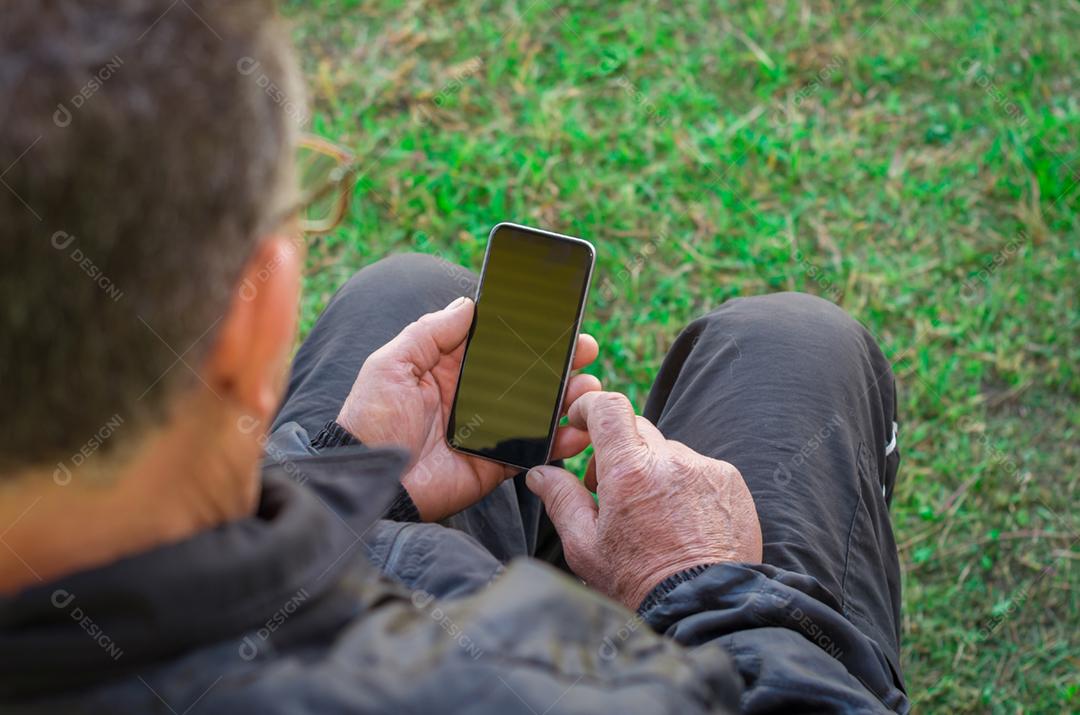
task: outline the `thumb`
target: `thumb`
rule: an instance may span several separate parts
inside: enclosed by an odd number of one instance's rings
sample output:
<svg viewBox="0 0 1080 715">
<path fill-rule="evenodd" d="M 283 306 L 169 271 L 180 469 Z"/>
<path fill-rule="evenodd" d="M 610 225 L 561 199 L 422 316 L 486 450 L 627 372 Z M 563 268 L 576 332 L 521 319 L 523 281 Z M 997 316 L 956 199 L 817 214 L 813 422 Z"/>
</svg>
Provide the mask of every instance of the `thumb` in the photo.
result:
<svg viewBox="0 0 1080 715">
<path fill-rule="evenodd" d="M 463 297 L 456 300 L 441 310 L 426 314 L 408 326 L 388 345 L 393 345 L 403 351 L 399 356 L 404 356 L 422 370 L 430 370 L 439 362 L 442 356 L 450 353 L 461 345 L 467 337 L 471 326 L 474 313 L 474 304 L 471 299 Z"/>
<path fill-rule="evenodd" d="M 555 466 L 545 465 L 531 469 L 526 476 L 526 484 L 533 493 L 540 497 L 568 553 L 589 554 L 593 552 L 597 534 L 597 521 L 598 507 L 593 497 L 581 482 L 572 473 Z M 570 566 L 576 570 L 574 563 Z"/>
</svg>

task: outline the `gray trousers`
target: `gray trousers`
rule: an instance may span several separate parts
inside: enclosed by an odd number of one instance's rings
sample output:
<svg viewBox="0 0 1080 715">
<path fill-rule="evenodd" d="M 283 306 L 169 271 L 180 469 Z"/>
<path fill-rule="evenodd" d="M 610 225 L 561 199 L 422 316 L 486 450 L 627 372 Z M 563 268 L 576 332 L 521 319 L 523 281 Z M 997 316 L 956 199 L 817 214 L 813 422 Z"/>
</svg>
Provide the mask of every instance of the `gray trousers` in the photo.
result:
<svg viewBox="0 0 1080 715">
<path fill-rule="evenodd" d="M 741 471 L 754 498 L 763 531 L 765 563 L 814 577 L 834 594 L 847 618 L 882 647 L 899 681 L 900 565 L 888 513 L 898 464 L 895 385 L 890 365 L 869 333 L 837 306 L 808 294 L 784 293 L 730 300 L 683 329 L 664 360 L 642 412 L 667 437 L 681 441 L 702 454 L 728 461 Z M 466 269 L 423 254 L 391 256 L 360 270 L 335 294 L 296 355 L 287 395 L 274 426 L 295 420 L 313 436 L 336 416 L 365 358 L 423 314 L 443 308 L 457 296 L 475 294 L 477 276 Z M 527 490 L 520 474 L 480 502 L 443 523 L 471 536 L 501 562 L 517 556 L 533 556 L 565 567 L 558 539 L 538 499 Z"/>
</svg>

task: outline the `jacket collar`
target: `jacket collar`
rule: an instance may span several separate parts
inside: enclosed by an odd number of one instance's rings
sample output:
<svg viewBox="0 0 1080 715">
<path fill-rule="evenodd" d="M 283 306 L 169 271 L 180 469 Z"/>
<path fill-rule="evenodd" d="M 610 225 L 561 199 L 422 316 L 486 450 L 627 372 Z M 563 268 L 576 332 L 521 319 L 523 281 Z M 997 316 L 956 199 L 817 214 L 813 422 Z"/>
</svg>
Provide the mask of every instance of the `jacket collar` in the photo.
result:
<svg viewBox="0 0 1080 715">
<path fill-rule="evenodd" d="M 371 568 L 362 557 L 361 539 L 395 495 L 406 456 L 395 450 L 370 450 L 361 446 L 335 449 L 316 456 L 289 457 L 288 461 L 264 467 L 259 507 L 253 516 L 224 524 L 187 539 L 26 590 L 14 597 L 0 598 L 0 698 L 79 686 L 130 673 L 202 645 L 240 635 L 259 627 L 287 604 L 314 605 L 336 586 L 347 569 L 354 574 Z"/>
</svg>

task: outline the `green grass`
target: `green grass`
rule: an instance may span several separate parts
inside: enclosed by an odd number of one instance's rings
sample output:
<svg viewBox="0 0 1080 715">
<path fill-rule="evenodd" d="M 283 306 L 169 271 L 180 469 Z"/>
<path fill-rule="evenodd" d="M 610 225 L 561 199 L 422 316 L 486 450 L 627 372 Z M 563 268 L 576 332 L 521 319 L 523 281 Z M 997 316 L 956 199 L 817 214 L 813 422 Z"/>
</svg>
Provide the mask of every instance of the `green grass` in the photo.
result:
<svg viewBox="0 0 1080 715">
<path fill-rule="evenodd" d="M 593 372 L 641 406 L 658 364 L 682 325 L 732 296 L 795 289 L 830 297 L 869 327 L 893 361 L 901 396 L 903 461 L 893 511 L 904 570 L 903 662 L 918 712 L 1080 712 L 1080 605 L 1078 595 L 1077 457 L 1080 453 L 1080 212 L 1080 93 L 1077 70 L 1080 7 L 1075 0 L 1036 2 L 738 2 L 366 2 L 288 2 L 310 85 L 314 131 L 346 142 L 368 159 L 346 226 L 316 244 L 310 258 L 303 323 L 308 327 L 335 288 L 359 267 L 395 251 L 429 251 L 477 269 L 490 226 L 510 219 L 589 238 L 599 246 L 597 282 L 585 323 L 603 347 Z"/>
</svg>

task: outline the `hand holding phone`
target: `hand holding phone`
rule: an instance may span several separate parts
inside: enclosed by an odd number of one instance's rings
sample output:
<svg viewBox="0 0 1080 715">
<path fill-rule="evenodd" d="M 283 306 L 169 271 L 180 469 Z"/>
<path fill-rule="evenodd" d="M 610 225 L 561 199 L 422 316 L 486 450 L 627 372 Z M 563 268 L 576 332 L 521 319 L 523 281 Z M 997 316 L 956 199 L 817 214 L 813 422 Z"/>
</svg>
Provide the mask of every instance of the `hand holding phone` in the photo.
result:
<svg viewBox="0 0 1080 715">
<path fill-rule="evenodd" d="M 586 429 L 592 437 L 597 467 L 592 486 L 557 466 L 542 466 L 529 471 L 526 485 L 543 500 L 548 514 L 561 537 L 569 567 L 589 585 L 635 610 L 658 583 L 677 573 L 696 566 L 726 562 L 761 563 L 763 546 L 761 527 L 753 497 L 739 470 L 732 464 L 700 454 L 681 442 L 667 439 L 649 420 L 636 414 L 628 398 L 615 392 L 592 392 L 576 400 L 568 415 L 570 424 Z M 597 492 L 595 500 L 589 486 Z"/>
<path fill-rule="evenodd" d="M 368 447 L 397 446 L 408 450 L 413 458 L 401 479 L 425 521 L 436 521 L 478 502 L 518 469 L 452 449 L 444 436 L 457 389 L 467 338 L 474 323 L 474 302 L 466 298 L 416 320 L 365 361 L 336 421 Z M 590 443 L 586 431 L 567 426 L 557 428 L 551 451 L 552 459 L 569 457 L 581 452 Z M 600 381 L 590 375 L 575 375 L 566 381 L 563 413 L 582 394 L 601 389 Z M 583 368 L 597 358 L 598 345 L 590 335 L 577 336 L 571 369 Z"/>
</svg>

